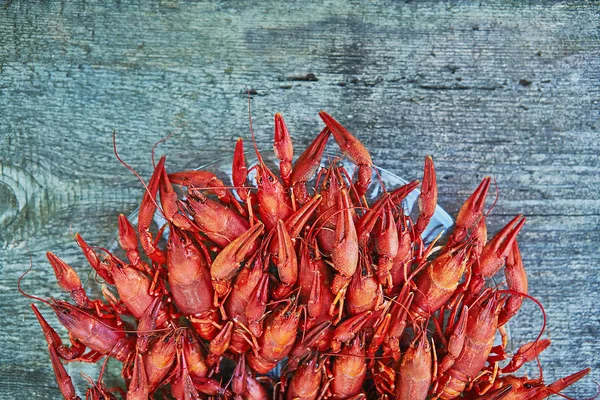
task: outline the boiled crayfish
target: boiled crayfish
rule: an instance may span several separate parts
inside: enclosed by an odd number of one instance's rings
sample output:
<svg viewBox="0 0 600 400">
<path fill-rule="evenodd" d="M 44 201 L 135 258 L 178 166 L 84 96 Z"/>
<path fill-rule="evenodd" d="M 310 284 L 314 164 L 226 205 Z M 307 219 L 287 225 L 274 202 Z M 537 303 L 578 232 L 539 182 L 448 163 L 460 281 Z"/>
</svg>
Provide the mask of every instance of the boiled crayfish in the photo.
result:
<svg viewBox="0 0 600 400">
<path fill-rule="evenodd" d="M 53 253 L 47 253 L 60 287 L 70 294 L 73 302 L 39 299 L 52 308 L 61 324 L 69 331 L 70 346 L 65 344 L 32 303 L 32 308 L 42 328 L 60 390 L 67 400 L 79 398 L 62 363 L 76 361 L 96 363 L 106 357 L 122 362 L 123 387 L 107 388 L 99 377 L 87 391 L 86 399 L 147 398 L 326 399 L 541 399 L 557 393 L 589 373 L 589 368 L 547 385 L 541 380 L 511 375 L 525 363 L 535 359 L 551 343 L 538 338 L 509 357 L 503 325 L 516 314 L 527 295 L 527 278 L 516 239 L 526 220 L 518 215 L 488 241 L 484 205 L 492 179 L 486 177 L 462 206 L 450 237 L 429 243 L 422 237 L 435 211 L 438 194 L 433 158 L 426 157 L 417 214 L 413 219 L 403 207 L 403 201 L 419 184 L 418 180 L 387 192 L 370 203 L 365 196 L 370 187 L 381 183 L 373 177 L 373 160 L 364 145 L 328 113 L 319 114 L 326 126 L 293 164 L 293 144 L 282 115 L 275 114 L 275 156 L 280 160 L 279 171 L 269 169 L 253 140 L 257 164 L 247 167 L 242 138 L 236 142 L 232 168 L 232 186 L 228 186 L 212 172 L 199 170 L 168 173 L 165 156 L 157 163 L 144 191 L 136 229 L 124 215 L 118 216 L 119 242 L 126 255 L 123 259 L 87 244 L 79 235 L 74 236 L 88 262 L 103 282 L 103 299 L 89 299 L 75 270 Z M 343 154 L 322 166 L 323 153 L 331 135 Z M 505 291 L 485 284 L 502 269 L 508 286 Z M 158 211 L 167 222 L 156 231 L 152 221 Z M 357 166 L 354 175 L 342 167 L 341 156 Z M 159 243 L 163 232 L 167 236 L 166 247 Z M 503 339 L 500 345 L 493 345 L 497 336 Z"/>
</svg>

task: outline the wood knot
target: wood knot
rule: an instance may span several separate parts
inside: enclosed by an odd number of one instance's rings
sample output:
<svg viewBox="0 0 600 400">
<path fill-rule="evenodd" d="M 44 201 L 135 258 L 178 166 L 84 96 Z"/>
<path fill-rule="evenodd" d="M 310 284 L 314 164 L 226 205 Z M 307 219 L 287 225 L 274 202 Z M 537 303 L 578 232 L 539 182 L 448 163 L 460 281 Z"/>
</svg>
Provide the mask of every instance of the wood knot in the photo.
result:
<svg viewBox="0 0 600 400">
<path fill-rule="evenodd" d="M 0 180 L 0 230 L 10 225 L 16 218 L 19 212 L 19 203 L 17 199 L 17 195 L 11 186 L 4 182 Z"/>
</svg>

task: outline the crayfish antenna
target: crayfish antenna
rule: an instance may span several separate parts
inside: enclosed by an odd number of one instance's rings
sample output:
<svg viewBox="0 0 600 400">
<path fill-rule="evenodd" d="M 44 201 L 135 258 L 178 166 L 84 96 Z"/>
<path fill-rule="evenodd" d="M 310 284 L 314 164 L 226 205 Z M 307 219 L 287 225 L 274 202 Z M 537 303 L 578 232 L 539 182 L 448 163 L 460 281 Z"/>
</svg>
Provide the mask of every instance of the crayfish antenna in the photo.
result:
<svg viewBox="0 0 600 400">
<path fill-rule="evenodd" d="M 138 178 L 145 188 L 145 192 L 140 207 L 138 217 L 138 231 L 142 247 L 150 259 L 155 262 L 161 264 L 166 264 L 166 254 L 155 245 L 150 229 L 151 224 L 157 208 L 166 220 L 170 221 L 169 217 L 165 211 L 158 205 L 156 198 L 162 176 L 164 172 L 165 156 L 161 157 L 159 162 L 154 171 L 148 184 L 146 184 L 137 171 L 126 163 L 118 154 L 116 142 L 116 130 L 113 133 L 113 145 L 115 155 L 120 162 Z"/>
<path fill-rule="evenodd" d="M 253 127 L 251 109 L 251 97 L 250 90 L 247 85 L 245 85 L 247 90 L 248 98 L 248 108 L 249 128 L 254 148 L 260 165 L 263 166 L 265 165 L 261 155 L 258 149 L 258 147 L 255 139 L 255 135 Z"/>
<path fill-rule="evenodd" d="M 154 167 L 156 167 L 155 160 L 155 151 L 158 145 L 166 141 L 172 137 L 174 135 L 179 132 L 189 124 L 187 122 L 183 122 L 182 124 L 176 127 L 166 136 L 155 142 L 152 148 L 151 154 L 151 158 L 153 166 Z"/>
<path fill-rule="evenodd" d="M 135 169 L 128 164 L 122 159 L 118 153 L 117 149 L 116 140 L 116 130 L 113 131 L 113 150 L 115 155 L 119 162 L 127 168 L 131 172 L 135 175 L 137 179 L 141 182 L 145 189 L 146 193 L 150 195 L 152 201 L 157 208 L 162 212 L 162 210 L 156 201 L 155 196 L 156 195 L 152 195 L 149 186 L 143 179 Z M 166 156 L 162 156 L 160 160 L 158 166 L 164 165 L 164 161 L 166 160 Z"/>
<path fill-rule="evenodd" d="M 17 284 L 18 290 L 23 296 L 39 301 L 48 305 L 52 308 L 52 304 L 49 301 L 44 299 L 27 293 L 22 290 L 21 285 L 22 279 L 33 269 L 32 257 L 30 253 L 30 265 L 28 269 L 18 278 Z"/>
</svg>

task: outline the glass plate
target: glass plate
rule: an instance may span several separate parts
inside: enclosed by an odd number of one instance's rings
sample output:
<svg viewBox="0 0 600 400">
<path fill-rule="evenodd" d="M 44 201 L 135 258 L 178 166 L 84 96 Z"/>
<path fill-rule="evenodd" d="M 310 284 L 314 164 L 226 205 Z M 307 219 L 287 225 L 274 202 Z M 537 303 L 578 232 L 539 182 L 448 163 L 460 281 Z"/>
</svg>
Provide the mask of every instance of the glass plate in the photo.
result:
<svg viewBox="0 0 600 400">
<path fill-rule="evenodd" d="M 372 182 L 366 195 L 367 200 L 371 203 L 380 197 L 383 192 L 383 188 L 378 182 L 378 175 L 388 191 L 390 191 L 408 183 L 408 181 L 384 169 L 374 166 L 374 172 Z M 430 243 L 441 232 L 447 231 L 454 225 L 454 220 L 443 208 L 438 205 L 435 212 L 422 236 L 426 244 Z M 198 169 L 212 172 L 227 185 L 232 185 L 231 168 L 233 160 L 232 154 L 199 166 L 189 166 L 181 170 Z M 405 199 L 402 204 L 405 211 L 408 215 L 418 213 L 416 204 L 420 191 L 415 188 Z M 262 151 L 261 155 L 264 161 L 274 174 L 278 175 L 279 171 L 278 162 L 273 151 Z M 109 251 L 118 256 L 125 256 L 119 246 L 117 238 L 118 232 L 116 232 L 106 246 Z M 341 154 L 325 151 L 321 167 L 328 167 L 331 161 Z M 257 156 L 253 153 L 246 153 L 247 164 L 249 169 L 258 163 Z M 344 166 L 350 174 L 354 171 L 355 165 L 344 159 L 337 159 L 338 163 Z M 137 226 L 139 207 L 127 217 L 133 225 Z M 160 213 L 155 213 L 154 222 L 158 227 L 167 223 Z M 249 172 L 249 182 L 255 182 L 255 170 Z M 164 230 L 163 238 L 167 238 L 168 228 Z M 308 182 L 309 187 L 314 186 L 314 179 Z"/>
<path fill-rule="evenodd" d="M 372 181 L 366 196 L 370 203 L 379 198 L 384 191 L 379 181 L 379 177 L 389 192 L 409 182 L 391 172 L 375 166 Z M 453 226 L 454 222 L 452 218 L 443 208 L 438 205 L 435 212 L 422 236 L 426 244 L 430 243 L 437 236 L 446 232 Z M 229 155 L 203 164 L 199 166 L 188 166 L 180 170 L 199 169 L 213 172 L 227 185 L 232 184 L 231 169 L 233 158 L 233 152 Z M 67 368 L 81 397 L 85 395 L 80 392 L 81 389 L 85 390 L 87 383 L 81 376 L 82 371 L 96 380 L 101 366 L 79 363 L 68 363 Z M 107 365 L 103 381 L 109 386 L 117 386 L 120 381 L 120 370 L 121 364 L 112 359 Z M 356 167 L 347 160 L 338 158 L 341 154 L 326 151 L 321 162 L 321 167 L 327 167 L 333 159 L 345 167 L 349 173 L 353 173 Z M 419 213 L 416 204 L 420 192 L 417 188 L 409 194 L 401 204 L 408 215 L 415 216 Z M 126 260 L 125 254 L 118 244 L 118 231 L 113 236 L 106 245 L 107 249 L 119 258 Z M 275 156 L 273 151 L 262 151 L 261 154 L 266 164 L 275 174 L 279 173 L 278 161 Z M 86 290 L 96 298 L 100 298 L 98 285 L 91 279 L 87 279 Z M 158 211 L 154 216 L 155 230 L 160 226 L 164 225 L 166 221 Z M 247 152 L 246 157 L 249 168 L 257 163 L 256 154 Z M 127 217 L 134 226 L 137 226 L 139 207 Z M 168 229 L 164 230 L 160 246 L 165 248 Z M 249 175 L 250 182 L 254 182 L 255 172 L 251 171 Z M 308 187 L 313 187 L 314 179 L 308 182 Z"/>
</svg>

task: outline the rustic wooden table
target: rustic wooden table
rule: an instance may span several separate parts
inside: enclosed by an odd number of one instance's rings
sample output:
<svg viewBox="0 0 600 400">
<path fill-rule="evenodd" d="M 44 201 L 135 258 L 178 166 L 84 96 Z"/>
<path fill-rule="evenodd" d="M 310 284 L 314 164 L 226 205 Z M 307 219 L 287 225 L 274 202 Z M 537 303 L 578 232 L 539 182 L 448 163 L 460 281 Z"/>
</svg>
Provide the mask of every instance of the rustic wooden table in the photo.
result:
<svg viewBox="0 0 600 400">
<path fill-rule="evenodd" d="M 249 137 L 245 84 L 254 89 L 252 114 L 260 148 L 271 147 L 273 113 L 283 112 L 298 149 L 304 148 L 321 128 L 317 111 L 325 108 L 365 142 L 378 165 L 409 179 L 420 178 L 424 156 L 434 155 L 440 188 L 439 203 L 454 215 L 466 197 L 486 174 L 496 178 L 500 196 L 488 223 L 492 233 L 519 212 L 529 218 L 520 239 L 532 295 L 545 304 L 552 347 L 540 357 L 547 382 L 591 365 L 593 374 L 566 392 L 574 396 L 593 396 L 599 379 L 600 311 L 599 303 L 600 181 L 600 72 L 599 5 L 593 2 L 493 2 L 487 5 L 465 2 L 386 2 L 382 5 L 334 0 L 283 4 L 248 5 L 241 1 L 225 2 L 4 2 L 0 13 L 0 398 L 59 398 L 42 334 L 25 298 L 17 294 L 16 279 L 28 268 L 31 253 L 34 268 L 24 281 L 26 291 L 44 296 L 60 294 L 44 253 L 53 250 L 81 272 L 88 269 L 71 235 L 79 231 L 91 244 L 104 245 L 115 232 L 117 214 L 134 211 L 142 195 L 142 185 L 114 158 L 110 134 L 116 128 L 121 155 L 146 177 L 151 173 L 151 145 L 177 126 L 185 126 L 159 148 L 173 170 L 232 151 L 237 136 Z M 542 326 L 541 311 L 528 301 L 511 326 L 515 344 L 533 340 Z M 535 364 L 526 370 L 536 375 Z"/>
</svg>

